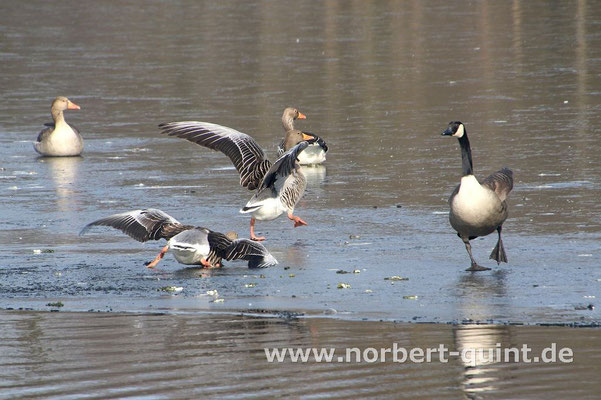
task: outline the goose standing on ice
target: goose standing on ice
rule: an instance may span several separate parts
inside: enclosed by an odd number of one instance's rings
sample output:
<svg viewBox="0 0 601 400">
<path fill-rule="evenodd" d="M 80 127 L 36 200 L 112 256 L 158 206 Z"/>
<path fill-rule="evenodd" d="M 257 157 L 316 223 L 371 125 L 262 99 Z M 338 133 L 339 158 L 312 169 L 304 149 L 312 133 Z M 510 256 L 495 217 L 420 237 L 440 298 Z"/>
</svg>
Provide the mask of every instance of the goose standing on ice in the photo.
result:
<svg viewBox="0 0 601 400">
<path fill-rule="evenodd" d="M 498 241 L 489 258 L 496 260 L 498 264 L 507 260 L 501 236 L 502 226 L 508 215 L 506 199 L 513 187 L 513 174 L 510 169 L 504 168 L 492 174 L 480 183 L 473 174 L 473 168 L 470 144 L 464 124 L 458 121 L 452 121 L 442 135 L 447 136 L 453 136 L 457 138 L 461 147 L 463 174 L 461 182 L 455 189 L 449 198 L 450 210 L 449 218 L 451 226 L 457 231 L 457 235 L 462 239 L 471 260 L 471 267 L 466 271 L 482 271 L 491 269 L 477 264 L 472 254 L 471 246 L 469 241 L 479 236 L 485 236 L 497 230 L 498 234 Z"/>
<path fill-rule="evenodd" d="M 256 236 L 254 230 L 255 220 L 273 220 L 286 211 L 289 220 L 294 221 L 294 227 L 308 224 L 297 216 L 293 215 L 295 205 L 303 196 L 306 186 L 306 180 L 298 163 L 299 154 L 316 139 L 297 130 L 288 131 L 284 143 L 285 153 L 272 164 L 266 157 L 265 153 L 253 138 L 248 135 L 228 127 L 210 123 L 194 121 L 184 121 L 159 124 L 163 133 L 182 138 L 211 149 L 221 151 L 230 158 L 240 175 L 240 184 L 250 190 L 256 190 L 255 194 L 239 212 L 251 214 L 250 229 L 250 239 L 260 242 L 266 238 Z"/>
<path fill-rule="evenodd" d="M 299 156 L 299 165 L 317 165 L 323 163 L 326 159 L 326 154 L 328 150 L 328 147 L 326 143 L 323 139 L 312 133 L 308 132 L 302 132 L 303 134 L 314 138 L 315 142 L 309 145 Z M 288 107 L 284 110 L 282 117 L 282 123 L 286 133 L 295 130 L 294 125 L 294 120 L 299 119 L 306 119 L 306 115 L 299 112 L 296 108 Z M 282 140 L 278 147 L 278 156 L 285 154 L 284 140 Z"/>
<path fill-rule="evenodd" d="M 37 139 L 34 143 L 34 149 L 43 156 L 79 156 L 83 150 L 83 140 L 78 130 L 65 121 L 64 114 L 64 110 L 79 110 L 80 106 L 77 105 L 64 96 L 59 96 L 52 102 L 51 113 L 54 122 L 46 124 L 47 128 L 43 129 L 39 134 Z"/>
<path fill-rule="evenodd" d="M 188 265 L 201 265 L 206 268 L 217 268 L 222 266 L 222 258 L 228 260 L 235 260 L 242 259 L 248 261 L 248 268 L 261 268 L 276 265 L 277 261 L 262 244 L 246 239 L 238 239 L 236 232 L 230 232 L 225 235 L 205 228 L 182 224 L 174 218 L 159 209 L 143 209 L 112 215 L 92 222 L 84 227 L 80 233 L 81 236 L 94 226 L 108 226 L 118 229 L 139 242 L 145 242 L 149 240 L 158 240 L 163 238 L 169 241 L 153 261 L 147 263 L 147 267 L 152 268 L 156 266 L 168 250 L 172 250 L 176 260 L 180 263 Z"/>
</svg>

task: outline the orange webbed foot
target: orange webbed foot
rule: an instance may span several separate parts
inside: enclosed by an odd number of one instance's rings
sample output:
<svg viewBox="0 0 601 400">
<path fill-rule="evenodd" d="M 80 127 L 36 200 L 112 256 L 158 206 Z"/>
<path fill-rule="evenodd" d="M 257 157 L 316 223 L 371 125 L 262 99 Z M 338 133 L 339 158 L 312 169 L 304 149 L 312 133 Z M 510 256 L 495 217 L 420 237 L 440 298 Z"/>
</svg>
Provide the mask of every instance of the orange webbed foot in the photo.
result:
<svg viewBox="0 0 601 400">
<path fill-rule="evenodd" d="M 294 226 L 295 228 L 301 226 L 307 226 L 308 224 L 299 217 L 291 215 L 289 215 L 289 220 L 290 218 L 293 222 L 294 220 Z"/>
</svg>

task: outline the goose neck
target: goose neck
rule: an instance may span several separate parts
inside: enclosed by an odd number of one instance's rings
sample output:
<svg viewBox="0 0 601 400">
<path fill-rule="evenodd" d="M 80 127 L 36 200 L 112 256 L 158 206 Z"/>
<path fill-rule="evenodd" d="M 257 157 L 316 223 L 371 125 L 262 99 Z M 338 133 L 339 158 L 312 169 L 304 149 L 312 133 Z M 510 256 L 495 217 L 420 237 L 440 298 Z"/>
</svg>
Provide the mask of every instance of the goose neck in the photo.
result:
<svg viewBox="0 0 601 400">
<path fill-rule="evenodd" d="M 289 130 L 285 138 L 283 146 L 286 152 L 299 143 L 295 138 L 293 134 L 293 131 Z"/>
<path fill-rule="evenodd" d="M 283 126 L 286 131 L 290 131 L 294 129 L 294 125 L 293 118 L 290 116 L 285 114 L 285 115 L 282 116 L 282 122 Z"/>
<path fill-rule="evenodd" d="M 468 137 L 466 132 L 459 138 L 458 138 L 461 149 L 462 157 L 462 162 L 463 176 L 473 175 L 473 165 L 472 160 L 471 149 Z"/>
<path fill-rule="evenodd" d="M 57 108 L 52 108 L 51 113 L 55 126 L 65 123 L 63 111 Z"/>
</svg>

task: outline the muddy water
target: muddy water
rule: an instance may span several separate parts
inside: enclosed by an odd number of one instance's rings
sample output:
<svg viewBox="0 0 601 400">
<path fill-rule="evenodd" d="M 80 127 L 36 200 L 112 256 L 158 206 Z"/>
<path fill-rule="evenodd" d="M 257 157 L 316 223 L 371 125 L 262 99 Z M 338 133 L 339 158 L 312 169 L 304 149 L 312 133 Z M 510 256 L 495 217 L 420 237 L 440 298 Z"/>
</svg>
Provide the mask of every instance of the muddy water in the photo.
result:
<svg viewBox="0 0 601 400">
<path fill-rule="evenodd" d="M 77 313 L 1 313 L 3 341 L 0 345 L 0 398 L 85 398 L 98 399 L 121 398 L 213 398 L 270 397 L 320 398 L 495 399 L 517 398 L 588 399 L 598 398 L 600 365 L 600 340 L 596 329 L 524 327 L 489 325 L 460 326 L 341 321 L 333 319 L 276 319 L 222 315 L 144 315 Z M 350 362 L 274 362 L 267 362 L 264 348 L 286 347 L 335 349 L 335 359 L 346 356 L 346 348 L 369 349 L 392 348 L 394 342 L 398 348 L 437 348 L 441 345 L 452 351 L 505 348 L 530 347 L 529 359 L 543 355 L 543 350 L 555 343 L 557 349 L 570 348 L 573 352 L 573 362 L 568 364 L 552 363 L 498 362 L 476 352 L 464 359 L 454 356 L 432 357 L 432 363 L 394 362 L 390 352 L 386 362 L 356 362 L 356 353 L 351 353 Z M 553 356 L 547 351 L 547 361 Z"/>
<path fill-rule="evenodd" d="M 471 320 L 495 322 L 593 324 L 601 321 L 597 305 L 601 283 L 601 177 L 599 93 L 601 48 L 597 42 L 601 9 L 586 1 L 546 5 L 524 2 L 289 2 L 285 1 L 209 2 L 118 1 L 110 4 L 8 0 L 0 4 L 0 56 L 2 97 L 0 111 L 0 246 L 0 307 L 46 310 L 50 301 L 61 300 L 64 310 L 163 311 L 291 311 L 353 319 L 441 322 Z M 237 212 L 251 195 L 239 187 L 237 174 L 225 156 L 177 139 L 161 137 L 156 126 L 160 122 L 195 119 L 223 124 L 251 134 L 272 156 L 283 133 L 279 118 L 285 105 L 294 105 L 309 117 L 296 126 L 322 135 L 331 147 L 326 165 L 306 170 L 310 186 L 296 211 L 310 226 L 296 229 L 285 218 L 257 224 L 280 266 L 262 271 L 249 271 L 243 263 L 231 263 L 224 270 L 207 272 L 179 265 L 169 254 L 156 271 L 142 267 L 160 251 L 161 243 L 140 244 L 115 231 L 100 228 L 81 238 L 77 233 L 88 222 L 108 214 L 144 207 L 160 208 L 184 222 L 248 235 L 248 218 Z M 497 267 L 487 257 L 495 242 L 493 235 L 473 241 L 475 257 L 494 271 L 475 275 L 464 273 L 469 258 L 448 224 L 446 199 L 461 176 L 460 152 L 456 140 L 439 136 L 450 120 L 464 121 L 471 139 L 476 174 L 482 177 L 505 165 L 513 168 L 516 180 L 503 235 L 510 263 Z M 50 102 L 56 95 L 66 95 L 83 108 L 65 117 L 83 133 L 86 148 L 82 158 L 54 159 L 36 158 L 31 142 L 49 118 Z M 166 285 L 183 288 L 173 295 L 159 291 Z M 409 280 L 385 280 L 396 275 Z M 352 286 L 337 290 L 339 282 Z"/>
</svg>

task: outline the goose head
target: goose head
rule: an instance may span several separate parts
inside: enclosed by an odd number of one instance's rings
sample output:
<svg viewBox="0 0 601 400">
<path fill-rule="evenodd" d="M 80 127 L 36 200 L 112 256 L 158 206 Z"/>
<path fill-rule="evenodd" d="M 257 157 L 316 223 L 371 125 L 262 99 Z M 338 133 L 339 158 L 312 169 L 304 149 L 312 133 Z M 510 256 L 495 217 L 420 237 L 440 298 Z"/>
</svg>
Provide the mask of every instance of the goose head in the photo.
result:
<svg viewBox="0 0 601 400">
<path fill-rule="evenodd" d="M 59 97 L 56 97 L 52 104 L 52 110 L 60 111 L 64 111 L 68 109 L 77 109 L 77 110 L 81 109 L 81 107 L 72 102 L 66 97 L 62 96 L 57 96 Z"/>
<path fill-rule="evenodd" d="M 299 130 L 289 130 L 286 134 L 284 141 L 284 148 L 286 152 L 299 143 L 306 140 L 309 144 L 313 143 L 317 140 L 316 137 L 306 133 Z"/>
<path fill-rule="evenodd" d="M 294 129 L 293 121 L 297 119 L 306 119 L 306 115 L 305 115 L 300 112 L 295 108 L 291 107 L 287 107 L 284 111 L 282 117 L 282 121 L 284 128 L 288 131 Z"/>
<path fill-rule="evenodd" d="M 451 121 L 448 126 L 446 130 L 441 134 L 444 136 L 453 136 L 459 139 L 459 138 L 463 137 L 466 131 L 464 126 L 462 122 L 458 121 Z"/>
</svg>

